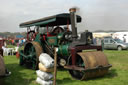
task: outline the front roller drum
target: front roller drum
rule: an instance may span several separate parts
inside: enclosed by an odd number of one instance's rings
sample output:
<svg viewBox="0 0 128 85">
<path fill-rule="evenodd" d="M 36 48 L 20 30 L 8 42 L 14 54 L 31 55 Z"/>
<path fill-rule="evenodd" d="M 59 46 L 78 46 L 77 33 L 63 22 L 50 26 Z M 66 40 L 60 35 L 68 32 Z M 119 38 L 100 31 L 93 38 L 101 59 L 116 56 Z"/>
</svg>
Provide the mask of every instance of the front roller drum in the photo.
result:
<svg viewBox="0 0 128 85">
<path fill-rule="evenodd" d="M 69 70 L 69 72 L 73 78 L 74 77 L 76 79 L 80 80 L 84 80 L 92 78 L 99 77 L 103 76 L 108 73 L 109 66 L 110 68 L 111 66 L 108 62 L 107 58 L 104 54 L 103 52 L 99 51 L 93 51 L 91 52 L 82 52 L 77 54 L 76 57 L 76 66 L 79 67 L 84 68 L 84 70 Z M 72 59 L 70 59 L 69 62 L 70 66 L 72 63 Z"/>
</svg>

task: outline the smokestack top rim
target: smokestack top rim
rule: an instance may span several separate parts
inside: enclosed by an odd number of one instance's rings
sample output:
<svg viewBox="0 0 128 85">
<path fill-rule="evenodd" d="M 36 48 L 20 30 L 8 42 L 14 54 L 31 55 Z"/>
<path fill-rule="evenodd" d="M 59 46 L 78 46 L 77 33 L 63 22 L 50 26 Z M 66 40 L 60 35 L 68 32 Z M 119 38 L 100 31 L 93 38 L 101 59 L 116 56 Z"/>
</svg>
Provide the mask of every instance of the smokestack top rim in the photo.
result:
<svg viewBox="0 0 128 85">
<path fill-rule="evenodd" d="M 76 12 L 76 8 L 71 8 L 70 7 L 69 12 Z"/>
</svg>

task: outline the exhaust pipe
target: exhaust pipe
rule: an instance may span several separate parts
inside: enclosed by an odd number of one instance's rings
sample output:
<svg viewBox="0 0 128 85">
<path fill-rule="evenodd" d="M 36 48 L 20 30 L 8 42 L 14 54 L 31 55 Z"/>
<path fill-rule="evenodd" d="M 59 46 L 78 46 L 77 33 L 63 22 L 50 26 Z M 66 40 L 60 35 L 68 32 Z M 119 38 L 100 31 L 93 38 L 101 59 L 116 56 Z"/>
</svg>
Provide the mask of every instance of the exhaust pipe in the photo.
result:
<svg viewBox="0 0 128 85">
<path fill-rule="evenodd" d="M 77 37 L 77 28 L 76 24 L 77 20 L 76 22 L 76 16 L 75 11 L 76 13 L 76 8 L 71 8 L 69 9 L 70 15 L 71 24 L 72 32 L 72 37 L 73 41 L 77 39 L 78 35 Z"/>
</svg>

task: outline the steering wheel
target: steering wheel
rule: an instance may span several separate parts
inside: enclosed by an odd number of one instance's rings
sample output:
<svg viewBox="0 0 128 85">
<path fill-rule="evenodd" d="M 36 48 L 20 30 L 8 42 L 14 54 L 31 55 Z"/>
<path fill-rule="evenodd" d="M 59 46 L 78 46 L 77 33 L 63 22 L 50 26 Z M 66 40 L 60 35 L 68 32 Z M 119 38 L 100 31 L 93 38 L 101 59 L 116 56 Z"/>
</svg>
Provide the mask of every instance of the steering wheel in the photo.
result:
<svg viewBox="0 0 128 85">
<path fill-rule="evenodd" d="M 33 29 L 31 32 L 30 30 L 27 34 L 27 40 L 30 41 L 34 40 L 36 35 L 35 36 L 35 31 Z"/>
</svg>

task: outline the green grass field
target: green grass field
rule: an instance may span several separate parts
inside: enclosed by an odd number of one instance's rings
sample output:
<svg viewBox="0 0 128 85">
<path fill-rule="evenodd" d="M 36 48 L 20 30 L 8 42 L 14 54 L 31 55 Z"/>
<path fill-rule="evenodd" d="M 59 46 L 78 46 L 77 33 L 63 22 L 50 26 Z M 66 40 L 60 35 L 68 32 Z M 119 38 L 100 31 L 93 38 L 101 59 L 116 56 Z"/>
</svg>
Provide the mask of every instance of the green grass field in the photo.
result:
<svg viewBox="0 0 128 85">
<path fill-rule="evenodd" d="M 59 70 L 57 73 L 57 85 L 128 85 L 128 79 L 127 81 L 128 77 L 128 51 L 115 51 L 112 50 L 108 51 L 104 51 L 104 52 L 107 56 L 110 64 L 114 65 L 113 66 L 110 70 L 108 74 L 103 77 L 99 78 L 92 79 L 84 81 L 76 80 L 72 78 L 71 77 L 68 72 L 69 71 L 63 70 Z M 4 57 L 6 65 L 6 67 L 13 73 L 8 77 L 0 78 L 0 85 L 39 85 L 35 82 L 36 78 L 36 74 L 35 71 L 28 69 L 27 69 L 24 67 L 20 67 L 18 64 L 19 60 L 14 56 L 6 56 Z"/>
</svg>

